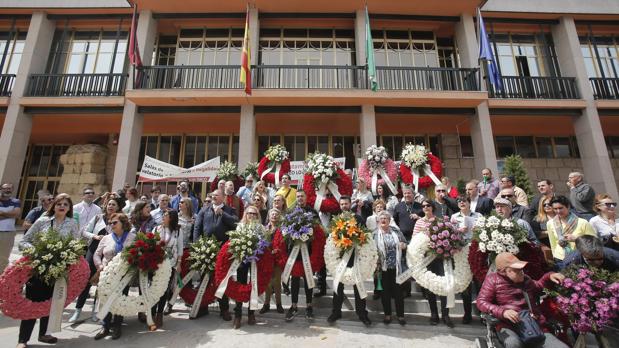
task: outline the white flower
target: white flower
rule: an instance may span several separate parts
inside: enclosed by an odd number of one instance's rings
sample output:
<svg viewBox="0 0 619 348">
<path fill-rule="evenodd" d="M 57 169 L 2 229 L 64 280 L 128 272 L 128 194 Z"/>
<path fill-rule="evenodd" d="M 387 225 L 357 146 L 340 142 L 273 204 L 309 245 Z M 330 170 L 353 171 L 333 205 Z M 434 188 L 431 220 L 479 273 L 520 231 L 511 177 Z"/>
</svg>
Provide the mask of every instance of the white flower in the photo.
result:
<svg viewBox="0 0 619 348">
<path fill-rule="evenodd" d="M 513 223 L 509 220 L 507 219 L 503 219 L 501 223 L 501 226 L 507 228 L 511 228 L 513 227 Z"/>
</svg>

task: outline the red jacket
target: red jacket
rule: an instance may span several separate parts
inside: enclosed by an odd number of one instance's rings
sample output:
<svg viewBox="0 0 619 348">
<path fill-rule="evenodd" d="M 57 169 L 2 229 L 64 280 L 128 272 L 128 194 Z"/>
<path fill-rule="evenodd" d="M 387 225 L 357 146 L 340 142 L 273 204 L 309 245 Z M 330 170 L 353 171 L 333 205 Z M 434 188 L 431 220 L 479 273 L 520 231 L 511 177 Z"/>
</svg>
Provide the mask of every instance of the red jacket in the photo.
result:
<svg viewBox="0 0 619 348">
<path fill-rule="evenodd" d="M 545 286 L 551 286 L 550 273 L 546 273 L 538 280 L 533 280 L 526 274 L 524 283 L 518 284 L 514 283 L 507 277 L 496 272 L 492 272 L 486 276 L 477 298 L 477 307 L 481 312 L 488 313 L 506 323 L 512 324 L 508 320 L 504 319 L 503 314 L 506 310 L 511 309 L 519 312 L 528 308 L 523 292 L 523 288 L 527 291 L 533 310 L 541 327 L 546 321 L 536 303 Z"/>
</svg>

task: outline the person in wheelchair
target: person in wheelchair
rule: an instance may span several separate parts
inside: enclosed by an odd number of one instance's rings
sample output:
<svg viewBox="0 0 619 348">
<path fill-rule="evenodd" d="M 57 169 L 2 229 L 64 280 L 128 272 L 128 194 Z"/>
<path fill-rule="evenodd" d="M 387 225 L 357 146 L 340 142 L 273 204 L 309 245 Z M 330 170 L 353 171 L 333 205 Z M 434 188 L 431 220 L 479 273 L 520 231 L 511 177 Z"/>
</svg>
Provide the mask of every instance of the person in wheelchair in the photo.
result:
<svg viewBox="0 0 619 348">
<path fill-rule="evenodd" d="M 487 313 L 500 320 L 495 327 L 499 339 L 506 348 L 525 348 L 523 344 L 518 334 L 518 324 L 521 320 L 519 313 L 528 309 L 541 327 L 545 329 L 546 319 L 542 314 L 537 304 L 544 287 L 552 286 L 552 282 L 558 284 L 565 278 L 561 273 L 548 272 L 538 280 L 533 280 L 528 276 L 524 274 L 523 269 L 527 263 L 518 259 L 515 255 L 507 252 L 498 254 L 495 260 L 497 272 L 489 273 L 486 277 L 477 298 L 477 306 L 482 313 Z M 555 336 L 545 330 L 545 341 L 536 347 L 559 348 L 568 347 Z M 533 348 L 530 344 L 526 348 Z M 528 298 L 524 295 L 525 290 Z"/>
</svg>

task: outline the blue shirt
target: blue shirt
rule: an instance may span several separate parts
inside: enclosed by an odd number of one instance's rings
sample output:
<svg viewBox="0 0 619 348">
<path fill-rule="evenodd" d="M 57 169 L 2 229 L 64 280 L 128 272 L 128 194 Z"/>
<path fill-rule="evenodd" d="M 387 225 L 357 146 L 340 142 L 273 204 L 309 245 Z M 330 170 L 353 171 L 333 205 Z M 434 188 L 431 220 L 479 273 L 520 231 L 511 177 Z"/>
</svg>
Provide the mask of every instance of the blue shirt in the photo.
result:
<svg viewBox="0 0 619 348">
<path fill-rule="evenodd" d="M 0 200 L 0 211 L 5 212 L 10 212 L 21 207 L 21 204 L 19 200 L 15 198 L 10 198 L 6 200 Z M 15 218 L 5 217 L 7 218 L 0 218 L 0 231 L 5 231 L 10 232 L 15 231 Z"/>
</svg>

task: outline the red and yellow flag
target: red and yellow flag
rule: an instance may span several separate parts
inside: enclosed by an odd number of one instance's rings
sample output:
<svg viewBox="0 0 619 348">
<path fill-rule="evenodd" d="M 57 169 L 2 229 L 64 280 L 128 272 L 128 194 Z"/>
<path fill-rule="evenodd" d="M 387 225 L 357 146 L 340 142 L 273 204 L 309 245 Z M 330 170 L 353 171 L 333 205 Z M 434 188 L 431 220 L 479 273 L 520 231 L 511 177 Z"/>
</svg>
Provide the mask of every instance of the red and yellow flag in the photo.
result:
<svg viewBox="0 0 619 348">
<path fill-rule="evenodd" d="M 247 9 L 245 28 L 243 43 L 241 59 L 241 63 L 240 82 L 245 85 L 245 91 L 247 95 L 251 95 L 251 66 L 250 43 L 249 20 L 249 5 Z"/>
</svg>

